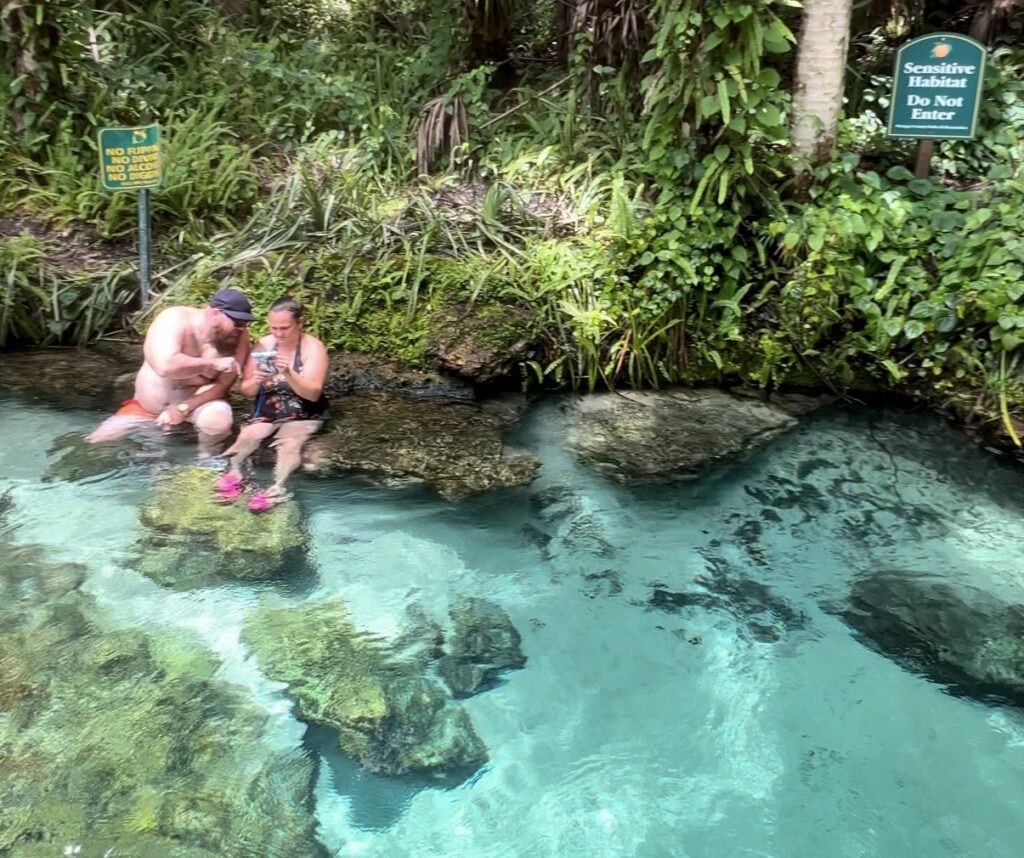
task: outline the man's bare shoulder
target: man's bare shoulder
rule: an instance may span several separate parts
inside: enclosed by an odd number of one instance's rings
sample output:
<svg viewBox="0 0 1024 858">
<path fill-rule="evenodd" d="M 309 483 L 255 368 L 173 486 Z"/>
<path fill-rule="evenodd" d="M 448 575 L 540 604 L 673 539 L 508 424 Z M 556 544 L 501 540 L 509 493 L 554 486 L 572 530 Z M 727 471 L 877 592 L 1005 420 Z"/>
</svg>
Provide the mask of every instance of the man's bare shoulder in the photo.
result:
<svg viewBox="0 0 1024 858">
<path fill-rule="evenodd" d="M 187 324 L 191 322 L 196 315 L 201 313 L 202 311 L 192 307 L 184 306 L 172 306 L 164 309 L 154 318 L 153 325 L 169 326 L 177 324 Z"/>
</svg>

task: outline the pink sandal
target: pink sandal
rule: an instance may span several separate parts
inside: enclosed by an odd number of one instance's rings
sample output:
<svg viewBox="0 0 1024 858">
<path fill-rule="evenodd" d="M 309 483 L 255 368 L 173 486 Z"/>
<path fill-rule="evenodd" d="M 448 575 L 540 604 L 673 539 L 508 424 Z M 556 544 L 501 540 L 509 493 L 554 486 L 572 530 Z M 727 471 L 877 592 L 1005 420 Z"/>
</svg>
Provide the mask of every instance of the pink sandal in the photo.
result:
<svg viewBox="0 0 1024 858">
<path fill-rule="evenodd" d="M 252 512 L 256 513 L 260 512 L 264 512 L 272 508 L 275 504 L 266 491 L 257 491 L 250 499 L 248 503 L 248 509 Z"/>
<path fill-rule="evenodd" d="M 219 502 L 228 503 L 238 499 L 244 493 L 244 481 L 241 476 L 229 473 L 225 473 L 220 476 L 214 484 L 214 488 Z"/>
</svg>

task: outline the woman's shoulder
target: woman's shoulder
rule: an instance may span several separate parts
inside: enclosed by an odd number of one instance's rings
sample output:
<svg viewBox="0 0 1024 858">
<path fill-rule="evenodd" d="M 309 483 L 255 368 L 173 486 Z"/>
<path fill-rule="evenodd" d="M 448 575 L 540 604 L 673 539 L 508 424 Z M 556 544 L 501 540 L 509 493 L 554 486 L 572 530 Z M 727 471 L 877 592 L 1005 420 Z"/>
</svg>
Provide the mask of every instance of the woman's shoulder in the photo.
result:
<svg viewBox="0 0 1024 858">
<path fill-rule="evenodd" d="M 326 352 L 326 349 L 323 343 L 316 337 L 311 334 L 303 333 L 302 346 L 308 348 L 321 350 Z"/>
<path fill-rule="evenodd" d="M 272 351 L 276 346 L 276 340 L 272 334 L 268 334 L 257 341 L 256 346 L 256 350 L 265 351 Z"/>
</svg>

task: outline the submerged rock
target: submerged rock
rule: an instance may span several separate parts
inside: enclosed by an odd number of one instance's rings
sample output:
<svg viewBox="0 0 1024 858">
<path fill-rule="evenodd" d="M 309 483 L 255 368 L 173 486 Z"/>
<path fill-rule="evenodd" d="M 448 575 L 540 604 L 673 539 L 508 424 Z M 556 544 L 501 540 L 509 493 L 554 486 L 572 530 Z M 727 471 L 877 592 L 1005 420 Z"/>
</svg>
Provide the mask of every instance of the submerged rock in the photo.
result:
<svg viewBox="0 0 1024 858">
<path fill-rule="evenodd" d="M 667 391 L 600 393 L 578 397 L 571 407 L 568 445 L 578 456 L 597 470 L 615 480 L 627 484 L 658 482 L 695 476 L 702 466 L 719 459 L 745 452 L 768 442 L 796 425 L 790 404 L 785 407 L 712 389 L 672 389 Z M 801 398 L 795 410 L 805 410 L 810 406 Z"/>
<path fill-rule="evenodd" d="M 527 661 L 521 649 L 521 637 L 508 615 L 501 607 L 487 600 L 473 597 L 463 597 L 449 609 L 454 628 L 448 642 L 448 652 L 437 661 L 437 670 L 455 697 L 468 697 L 493 686 L 498 680 L 498 674 L 504 671 L 521 668 Z"/>
<path fill-rule="evenodd" d="M 273 679 L 286 683 L 300 719 L 337 730 L 340 748 L 362 766 L 376 772 L 395 775 L 413 771 L 468 774 L 487 761 L 487 752 L 464 710 L 452 705 L 440 684 L 417 673 L 417 666 L 394 661 L 377 640 L 357 631 L 340 600 L 331 600 L 284 608 L 264 606 L 245 623 L 242 640 L 256 653 L 263 671 Z"/>
<path fill-rule="evenodd" d="M 0 606 L 0 854 L 51 856 L 64 854 L 145 856 L 326 856 L 315 836 L 316 822 L 310 807 L 314 782 L 314 766 L 297 750 L 274 749 L 266 739 L 267 713 L 244 698 L 236 688 L 214 679 L 218 663 L 205 649 L 175 637 L 132 629 L 105 629 L 104 615 L 90 597 L 75 590 L 29 610 Z"/>
<path fill-rule="evenodd" d="M 906 669 L 922 673 L 947 686 L 952 693 L 986 701 L 1007 702 L 1024 707 L 1024 605 L 1008 604 L 983 591 L 897 571 L 881 571 L 855 581 L 847 607 L 840 613 L 866 644 L 889 657 Z"/>
<path fill-rule="evenodd" d="M 117 441 L 100 444 L 89 443 L 80 432 L 71 432 L 56 438 L 46 454 L 53 460 L 48 466 L 42 477 L 44 482 L 59 480 L 73 482 L 121 470 L 133 463 L 140 453 L 153 451 L 141 438 L 129 435 Z"/>
<path fill-rule="evenodd" d="M 200 468 L 187 468 L 156 484 L 151 498 L 140 507 L 139 516 L 144 531 L 137 544 L 137 569 L 160 584 L 185 588 L 220 583 L 223 579 L 246 580 L 263 580 L 287 575 L 293 577 L 307 571 L 307 536 L 301 525 L 297 503 L 288 502 L 258 515 L 249 512 L 243 500 L 228 504 L 218 502 L 213 487 L 217 474 Z"/>
<path fill-rule="evenodd" d="M 425 484 L 448 500 L 461 500 L 484 491 L 531 482 L 540 464 L 532 455 L 511 452 L 503 443 L 500 434 L 517 420 L 526 402 L 520 398 L 497 400 L 482 405 L 415 400 L 393 395 L 380 394 L 347 397 L 335 405 L 327 432 L 306 445 L 306 469 L 318 473 L 357 472 L 385 485 Z"/>
</svg>

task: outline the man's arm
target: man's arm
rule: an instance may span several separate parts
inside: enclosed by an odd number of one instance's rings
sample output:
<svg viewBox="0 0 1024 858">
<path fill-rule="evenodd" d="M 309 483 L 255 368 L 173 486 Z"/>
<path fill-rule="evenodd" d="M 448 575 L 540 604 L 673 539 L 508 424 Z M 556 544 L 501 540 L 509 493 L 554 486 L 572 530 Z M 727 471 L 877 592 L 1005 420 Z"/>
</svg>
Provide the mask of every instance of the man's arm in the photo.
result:
<svg viewBox="0 0 1024 858">
<path fill-rule="evenodd" d="M 183 353 L 184 336 L 187 325 L 186 308 L 172 307 L 159 314 L 148 331 L 144 347 L 145 358 L 147 363 L 159 377 L 174 379 L 186 378 L 210 371 L 222 372 L 232 368 L 234 358 L 208 358 L 191 356 Z"/>
<path fill-rule="evenodd" d="M 157 417 L 156 422 L 160 426 L 180 424 L 193 414 L 200 406 L 212 401 L 226 399 L 229 391 L 237 376 L 235 372 L 222 372 L 213 383 L 204 386 L 198 391 L 186 399 L 173 403 Z M 187 406 L 187 410 L 183 412 L 178 406 L 183 403 Z"/>
<path fill-rule="evenodd" d="M 179 402 L 174 403 L 157 417 L 157 425 L 176 425 L 184 421 L 202 405 L 209 402 L 226 398 L 239 373 L 235 371 L 221 371 L 214 382 L 201 388 L 191 396 Z M 249 336 L 247 330 L 241 337 L 234 356 L 230 359 L 235 361 L 235 367 L 240 366 L 247 358 L 249 350 Z M 177 407 L 184 402 L 188 410 L 183 412 Z"/>
</svg>

